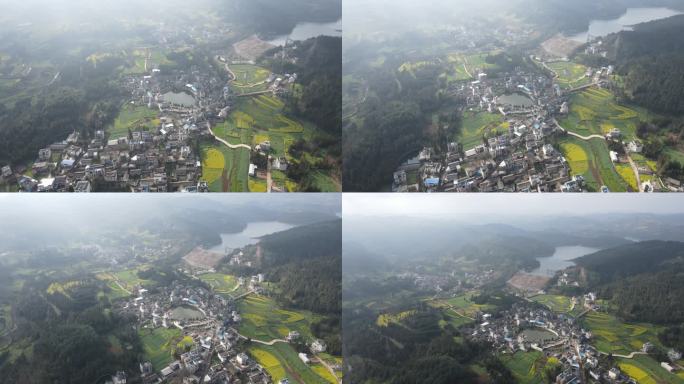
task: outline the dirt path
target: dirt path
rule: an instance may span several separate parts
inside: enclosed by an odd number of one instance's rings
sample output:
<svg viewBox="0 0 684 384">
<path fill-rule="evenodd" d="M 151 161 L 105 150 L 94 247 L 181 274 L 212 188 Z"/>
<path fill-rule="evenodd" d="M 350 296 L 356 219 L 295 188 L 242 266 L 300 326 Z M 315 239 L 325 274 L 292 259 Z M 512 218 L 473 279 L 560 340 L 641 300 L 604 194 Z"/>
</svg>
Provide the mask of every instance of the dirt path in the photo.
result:
<svg viewBox="0 0 684 384">
<path fill-rule="evenodd" d="M 627 155 L 628 160 L 633 171 L 635 175 L 637 184 L 638 192 L 643 192 L 643 187 L 641 183 L 640 176 L 637 165 L 636 164 L 632 159 L 628 152 L 625 149 L 625 152 Z"/>
<path fill-rule="evenodd" d="M 335 373 L 334 369 L 322 358 L 317 355 L 314 354 L 319 361 L 331 374 L 336 380 L 338 384 L 341 384 L 341 379 L 339 379 Z"/>
<path fill-rule="evenodd" d="M 224 168 L 222 172 L 221 178 L 222 182 L 222 192 L 229 192 L 230 190 L 230 182 L 228 173 L 226 169 Z"/>
</svg>

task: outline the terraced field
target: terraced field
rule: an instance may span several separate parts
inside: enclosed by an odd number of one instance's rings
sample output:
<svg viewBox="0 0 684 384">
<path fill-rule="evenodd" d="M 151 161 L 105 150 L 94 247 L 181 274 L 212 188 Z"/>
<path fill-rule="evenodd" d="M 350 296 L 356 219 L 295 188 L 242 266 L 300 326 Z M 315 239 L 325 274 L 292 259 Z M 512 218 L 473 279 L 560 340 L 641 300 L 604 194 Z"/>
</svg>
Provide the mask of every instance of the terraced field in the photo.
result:
<svg viewBox="0 0 684 384">
<path fill-rule="evenodd" d="M 238 64 L 236 65 L 229 65 L 230 69 L 235 75 L 235 79 L 231 84 L 233 91 L 239 95 L 242 94 L 264 91 L 268 89 L 268 85 L 266 81 L 270 74 L 268 69 L 254 65 L 246 64 Z"/>
<path fill-rule="evenodd" d="M 572 300 L 570 297 L 558 295 L 537 295 L 530 299 L 546 306 L 551 310 L 558 313 L 565 313 L 569 312 L 572 307 Z"/>
<path fill-rule="evenodd" d="M 556 80 L 559 85 L 562 89 L 570 89 L 591 83 L 592 79 L 586 76 L 587 67 L 581 64 L 567 61 L 559 61 L 547 63 L 547 66 L 553 70 L 558 76 Z"/>
<path fill-rule="evenodd" d="M 237 280 L 234 276 L 225 274 L 215 273 L 211 273 L 207 274 L 203 274 L 199 276 L 202 281 L 208 284 L 217 293 L 221 294 L 226 295 L 234 291 L 238 284 Z"/>
<path fill-rule="evenodd" d="M 330 381 L 330 373 L 325 374 L 321 372 L 318 364 L 305 365 L 299 358 L 296 351 L 289 344 L 279 343 L 273 346 L 257 345 L 252 344 L 248 349 L 248 353 L 263 366 L 272 377 L 274 383 L 284 378 L 288 378 L 291 383 L 296 383 L 300 382 L 321 384 L 334 383 L 336 381 Z"/>
<path fill-rule="evenodd" d="M 660 345 L 657 335 L 661 328 L 652 324 L 640 323 L 631 324 L 625 323 L 610 314 L 594 312 L 590 312 L 582 318 L 582 324 L 592 332 L 592 344 L 601 352 L 627 355 L 632 352 L 641 350 L 644 343 L 650 342 L 656 345 Z"/>
<path fill-rule="evenodd" d="M 250 155 L 250 151 L 244 148 L 231 149 L 220 143 L 216 142 L 210 144 L 204 143 L 201 148 L 202 162 L 202 179 L 208 182 L 210 191 L 215 192 L 245 192 L 249 191 L 248 178 Z"/>
<path fill-rule="evenodd" d="M 254 295 L 250 295 L 239 301 L 239 311 L 242 315 L 243 320 L 239 327 L 239 332 L 243 335 L 250 338 L 268 342 L 274 339 L 283 339 L 288 336 L 289 331 L 297 330 L 305 340 L 311 340 L 313 336 L 310 330 L 311 323 L 317 316 L 307 311 L 300 311 L 286 310 L 279 307 L 273 299 L 264 296 Z"/>
<path fill-rule="evenodd" d="M 659 362 L 648 356 L 636 356 L 632 359 L 627 359 L 617 358 L 618 366 L 621 370 L 624 373 L 635 379 L 640 384 L 659 384 L 663 383 L 672 384 L 679 384 L 684 383 L 684 378 L 679 374 L 673 374 L 668 372 L 660 366 Z"/>
<path fill-rule="evenodd" d="M 617 172 L 609 156 L 609 150 L 605 140 L 597 138 L 588 140 L 582 140 L 568 135 L 559 141 L 559 146 L 571 169 L 572 175 L 582 175 L 590 189 L 594 191 L 599 191 L 601 186 L 606 185 L 613 192 L 625 192 L 628 188 L 628 182 L 623 179 Z"/>
<path fill-rule="evenodd" d="M 627 107 L 617 104 L 613 95 L 610 91 L 597 88 L 590 88 L 570 96 L 570 111 L 567 117 L 559 121 L 562 127 L 583 136 L 598 135 L 604 135 L 615 128 L 620 129 L 626 141 L 634 139 L 637 125 L 641 120 L 645 120 L 648 115 L 643 111 L 636 108 Z"/>
</svg>

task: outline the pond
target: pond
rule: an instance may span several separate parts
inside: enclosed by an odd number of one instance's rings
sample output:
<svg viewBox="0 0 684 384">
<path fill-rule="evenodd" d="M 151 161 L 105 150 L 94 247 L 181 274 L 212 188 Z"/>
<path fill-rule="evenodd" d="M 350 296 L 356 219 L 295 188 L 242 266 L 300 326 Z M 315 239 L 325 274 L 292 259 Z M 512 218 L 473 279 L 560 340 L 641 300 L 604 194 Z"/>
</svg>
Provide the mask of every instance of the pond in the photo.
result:
<svg viewBox="0 0 684 384">
<path fill-rule="evenodd" d="M 533 100 L 521 93 L 512 93 L 510 94 L 506 94 L 498 97 L 497 99 L 499 103 L 510 106 L 527 107 L 533 106 L 534 104 Z"/>
<path fill-rule="evenodd" d="M 222 243 L 210 249 L 210 251 L 222 253 L 235 249 L 242 248 L 248 245 L 255 244 L 258 242 L 258 238 L 267 235 L 287 230 L 292 228 L 295 226 L 290 224 L 276 221 L 270 221 L 266 222 L 252 222 L 247 225 L 244 230 L 238 233 L 221 234 Z"/>
<path fill-rule="evenodd" d="M 529 273 L 533 275 L 546 276 L 554 276 L 557 271 L 562 270 L 575 264 L 572 260 L 579 257 L 599 251 L 601 249 L 582 246 L 561 246 L 556 248 L 554 253 L 551 257 L 536 258 L 540 262 L 540 266 Z"/>
<path fill-rule="evenodd" d="M 182 92 L 178 93 L 174 92 L 168 92 L 163 95 L 164 101 L 174 104 L 179 105 L 186 107 L 191 107 L 195 105 L 195 98 L 191 95 Z"/>
<path fill-rule="evenodd" d="M 521 333 L 525 338 L 525 340 L 532 343 L 544 344 L 553 341 L 559 338 L 553 333 L 547 330 L 540 328 L 530 328 L 522 331 Z"/>
<path fill-rule="evenodd" d="M 323 35 L 330 36 L 342 36 L 342 20 L 340 19 L 333 22 L 324 23 L 304 22 L 298 23 L 290 34 L 278 36 L 268 42 L 274 45 L 280 46 L 284 45 L 287 38 L 294 40 L 305 40 Z"/>
<path fill-rule="evenodd" d="M 660 8 L 655 7 L 651 8 L 630 8 L 622 15 L 618 18 L 610 20 L 592 20 L 587 31 L 569 37 L 570 39 L 583 43 L 587 41 L 587 36 L 599 37 L 625 30 L 631 30 L 634 25 L 651 21 L 662 19 L 680 14 L 682 13 L 668 8 Z"/>
<path fill-rule="evenodd" d="M 200 319 L 204 318 L 204 314 L 198 310 L 188 306 L 181 306 L 175 308 L 171 310 L 170 317 L 173 319 L 187 321 Z"/>
</svg>

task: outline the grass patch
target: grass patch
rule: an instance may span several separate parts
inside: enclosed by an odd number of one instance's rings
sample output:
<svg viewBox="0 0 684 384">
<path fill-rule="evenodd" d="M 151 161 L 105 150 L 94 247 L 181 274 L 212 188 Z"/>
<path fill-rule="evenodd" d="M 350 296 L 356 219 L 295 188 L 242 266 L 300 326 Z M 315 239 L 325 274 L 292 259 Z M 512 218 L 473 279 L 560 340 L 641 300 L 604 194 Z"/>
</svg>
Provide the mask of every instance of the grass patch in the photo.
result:
<svg viewBox="0 0 684 384">
<path fill-rule="evenodd" d="M 158 111 L 148 108 L 145 106 L 135 106 L 130 104 L 126 104 L 122 108 L 114 123 L 109 126 L 106 130 L 108 132 L 110 139 L 115 139 L 125 137 L 127 137 L 129 129 L 132 131 L 143 130 L 155 130 L 159 124 L 158 115 Z"/>
<path fill-rule="evenodd" d="M 143 329 L 138 332 L 143 346 L 144 358 L 153 364 L 155 371 L 159 371 L 173 361 L 173 352 L 183 340 L 180 329 L 175 328 L 158 328 L 153 330 L 147 329 Z"/>
<path fill-rule="evenodd" d="M 227 294 L 234 291 L 238 287 L 237 280 L 234 276 L 225 274 L 215 273 L 209 273 L 200 275 L 200 280 L 208 284 L 216 293 L 223 294 Z"/>
<path fill-rule="evenodd" d="M 510 369 L 517 382 L 522 383 L 538 383 L 540 384 L 544 382 L 542 378 L 543 370 L 547 363 L 547 361 L 542 352 L 535 351 L 533 352 L 523 352 L 519 351 L 511 355 L 504 355 L 500 356 L 501 361 Z"/>
<path fill-rule="evenodd" d="M 494 131 L 503 130 L 506 123 L 502 121 L 502 115 L 485 112 L 465 112 L 462 119 L 461 131 L 456 140 L 460 142 L 463 146 L 464 151 L 471 149 L 483 143 L 483 135 L 490 134 Z"/>
</svg>

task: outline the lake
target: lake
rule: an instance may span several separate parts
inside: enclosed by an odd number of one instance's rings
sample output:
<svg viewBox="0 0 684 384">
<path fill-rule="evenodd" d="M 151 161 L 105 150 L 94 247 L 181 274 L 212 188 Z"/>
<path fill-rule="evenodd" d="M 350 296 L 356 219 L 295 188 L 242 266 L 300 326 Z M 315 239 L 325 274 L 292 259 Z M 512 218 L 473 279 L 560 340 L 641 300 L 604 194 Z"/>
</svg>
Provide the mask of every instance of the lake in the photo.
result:
<svg viewBox="0 0 684 384">
<path fill-rule="evenodd" d="M 601 249 L 581 246 L 563 246 L 559 247 L 556 247 L 554 254 L 550 257 L 538 258 L 536 259 L 540 262 L 540 266 L 529 273 L 533 275 L 546 276 L 554 276 L 557 271 L 561 270 L 574 265 L 574 262 L 570 261 L 570 260 L 589 254 L 599 251 Z"/>
<path fill-rule="evenodd" d="M 289 35 L 282 35 L 268 41 L 271 44 L 278 46 L 284 45 L 287 38 L 294 40 L 305 40 L 323 35 L 330 36 L 342 36 L 342 21 L 341 19 L 334 22 L 324 23 L 304 22 L 298 23 Z"/>
<path fill-rule="evenodd" d="M 248 245 L 255 244 L 258 242 L 258 238 L 267 235 L 287 230 L 294 227 L 294 225 L 275 221 L 270 221 L 268 222 L 255 222 L 249 223 L 243 231 L 238 233 L 221 234 L 222 243 L 210 249 L 210 251 L 223 253 L 227 250 L 242 248 Z"/>
<path fill-rule="evenodd" d="M 512 106 L 516 106 L 529 107 L 534 105 L 534 102 L 528 97 L 520 93 L 513 93 L 505 95 L 498 96 L 497 101 L 502 104 Z"/>
<path fill-rule="evenodd" d="M 195 105 L 195 98 L 191 95 L 182 92 L 178 93 L 174 92 L 168 92 L 163 95 L 164 101 L 174 104 L 179 105 L 186 107 L 191 107 Z"/>
<path fill-rule="evenodd" d="M 587 35 L 589 34 L 595 37 L 605 36 L 609 34 L 619 32 L 625 30 L 632 30 L 632 26 L 637 24 L 662 19 L 680 14 L 682 13 L 668 8 L 629 8 L 623 15 L 618 18 L 610 20 L 592 20 L 587 31 L 569 37 L 570 39 L 583 43 L 587 41 Z"/>
</svg>

